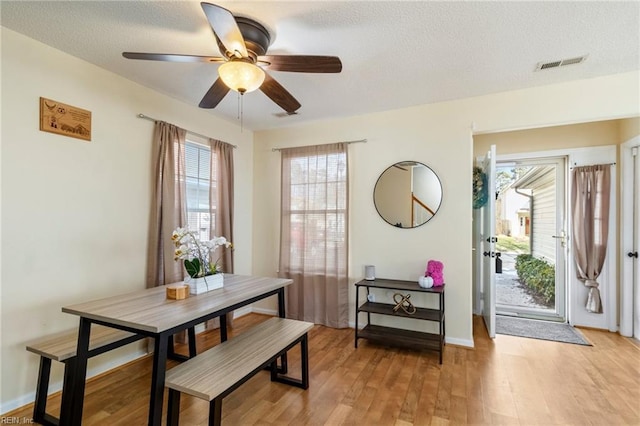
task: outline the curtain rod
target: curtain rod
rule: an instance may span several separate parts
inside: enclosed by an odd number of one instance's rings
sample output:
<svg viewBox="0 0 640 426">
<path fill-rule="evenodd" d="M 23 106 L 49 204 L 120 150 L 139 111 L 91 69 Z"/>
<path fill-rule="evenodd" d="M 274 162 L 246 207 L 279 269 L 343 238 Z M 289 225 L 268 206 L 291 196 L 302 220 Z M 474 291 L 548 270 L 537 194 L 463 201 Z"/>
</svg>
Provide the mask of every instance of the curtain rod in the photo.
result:
<svg viewBox="0 0 640 426">
<path fill-rule="evenodd" d="M 356 143 L 367 143 L 367 139 L 362 139 L 360 140 L 346 141 L 341 143 L 351 144 Z M 288 148 L 272 148 L 272 152 L 284 150 L 282 149 L 290 149 Z M 290 147 L 293 148 L 298 148 L 296 147 Z"/>
<path fill-rule="evenodd" d="M 585 165 L 581 165 L 579 166 L 577 162 L 574 162 L 574 165 L 571 167 L 569 168 L 572 169 L 578 167 L 585 167 L 603 165 L 608 165 L 612 166 L 616 165 L 616 162 L 608 163 L 597 164 Z"/>
<path fill-rule="evenodd" d="M 162 121 L 145 115 L 141 113 L 140 113 L 136 115 L 138 116 L 136 117 L 152 121 Z M 190 133 L 206 139 L 210 139 L 210 137 L 205 135 L 200 134 L 192 131 L 186 130 Z M 237 148 L 237 146 L 232 144 L 227 144 L 235 148 Z"/>
</svg>

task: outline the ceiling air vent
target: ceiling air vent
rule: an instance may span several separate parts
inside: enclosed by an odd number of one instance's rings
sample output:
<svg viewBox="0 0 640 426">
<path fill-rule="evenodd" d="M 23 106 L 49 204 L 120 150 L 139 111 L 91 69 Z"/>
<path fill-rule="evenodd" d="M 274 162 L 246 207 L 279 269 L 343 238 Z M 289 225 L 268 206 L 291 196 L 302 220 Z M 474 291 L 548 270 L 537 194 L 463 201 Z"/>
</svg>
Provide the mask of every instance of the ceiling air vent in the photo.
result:
<svg viewBox="0 0 640 426">
<path fill-rule="evenodd" d="M 554 68 L 581 63 L 585 61 L 588 55 L 584 55 L 582 56 L 554 61 L 546 62 L 541 62 L 537 64 L 535 71 L 537 71 Z"/>
</svg>

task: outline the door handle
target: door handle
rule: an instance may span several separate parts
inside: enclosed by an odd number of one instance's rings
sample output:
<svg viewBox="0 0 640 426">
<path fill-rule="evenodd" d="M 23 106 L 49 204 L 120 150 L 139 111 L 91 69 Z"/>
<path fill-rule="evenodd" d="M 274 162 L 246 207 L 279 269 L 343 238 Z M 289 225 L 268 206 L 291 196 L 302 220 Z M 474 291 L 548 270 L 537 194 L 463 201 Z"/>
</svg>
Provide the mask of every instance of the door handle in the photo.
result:
<svg viewBox="0 0 640 426">
<path fill-rule="evenodd" d="M 562 231 L 561 230 L 560 235 L 553 235 L 552 238 L 559 239 L 561 240 L 561 246 L 565 248 L 567 237 L 564 231 Z"/>
<path fill-rule="evenodd" d="M 630 258 L 638 258 L 638 252 L 636 251 L 634 252 L 630 252 L 626 255 Z"/>
</svg>

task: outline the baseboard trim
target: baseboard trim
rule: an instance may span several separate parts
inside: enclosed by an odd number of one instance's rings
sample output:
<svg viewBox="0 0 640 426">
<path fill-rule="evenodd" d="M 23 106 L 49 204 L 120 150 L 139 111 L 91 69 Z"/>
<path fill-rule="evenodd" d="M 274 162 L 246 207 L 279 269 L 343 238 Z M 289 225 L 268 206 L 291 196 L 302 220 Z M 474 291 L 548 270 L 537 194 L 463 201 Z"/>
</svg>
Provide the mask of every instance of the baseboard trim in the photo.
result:
<svg viewBox="0 0 640 426">
<path fill-rule="evenodd" d="M 253 307 L 251 310 L 251 312 L 261 314 L 273 316 L 277 316 L 278 314 L 278 310 L 259 308 Z"/>
<path fill-rule="evenodd" d="M 450 345 L 473 349 L 475 347 L 474 344 L 474 340 L 472 339 L 462 339 L 450 337 L 445 337 L 445 343 Z"/>
<path fill-rule="evenodd" d="M 104 363 L 98 366 L 92 368 L 87 371 L 87 380 L 121 366 L 125 364 L 136 360 L 148 355 L 145 350 L 140 349 Z M 35 398 L 35 388 L 34 391 L 16 398 L 12 400 L 0 403 L 0 413 L 6 414 L 11 411 L 25 406 L 34 402 Z M 61 391 L 62 387 L 62 380 L 50 383 L 48 395 Z"/>
</svg>

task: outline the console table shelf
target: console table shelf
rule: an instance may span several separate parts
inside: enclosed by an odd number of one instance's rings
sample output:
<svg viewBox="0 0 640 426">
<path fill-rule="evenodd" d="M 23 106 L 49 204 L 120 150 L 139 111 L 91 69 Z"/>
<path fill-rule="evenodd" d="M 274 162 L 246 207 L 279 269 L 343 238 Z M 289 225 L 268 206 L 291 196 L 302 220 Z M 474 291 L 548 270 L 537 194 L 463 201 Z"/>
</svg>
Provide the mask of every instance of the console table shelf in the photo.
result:
<svg viewBox="0 0 640 426">
<path fill-rule="evenodd" d="M 444 314 L 444 312 L 440 312 L 439 310 L 435 309 L 420 308 L 416 307 L 416 312 L 413 314 L 408 314 L 401 310 L 393 311 L 394 305 L 384 303 L 366 302 L 358 308 L 359 312 L 364 312 L 410 318 L 433 321 L 440 321 Z"/>
<path fill-rule="evenodd" d="M 356 283 L 356 310 L 355 347 L 357 348 L 359 338 L 364 338 L 381 343 L 397 346 L 402 346 L 420 350 L 433 350 L 439 352 L 439 360 L 441 364 L 445 337 L 444 286 L 428 289 L 422 288 L 415 282 L 385 279 L 378 279 L 370 281 L 364 280 Z M 368 297 L 371 289 L 382 289 L 409 292 L 418 292 L 438 295 L 439 303 L 438 309 L 433 309 L 417 307 L 415 313 L 409 314 L 400 309 L 394 311 L 394 304 L 369 301 L 360 304 L 359 297 L 359 291 L 361 287 L 365 288 Z M 371 324 L 371 314 L 437 322 L 439 326 L 439 333 L 432 333 L 415 331 Z M 358 326 L 358 317 L 360 313 L 367 313 L 367 323 L 361 331 Z"/>
</svg>

